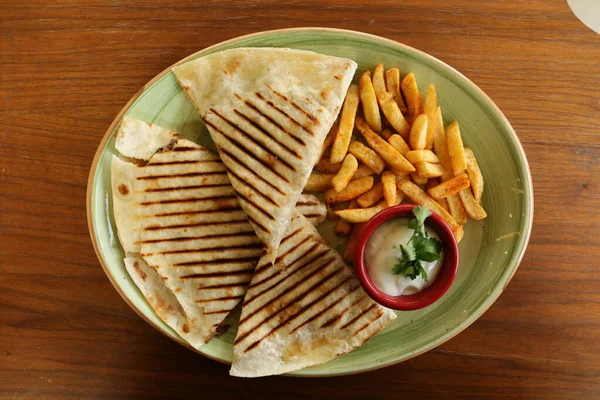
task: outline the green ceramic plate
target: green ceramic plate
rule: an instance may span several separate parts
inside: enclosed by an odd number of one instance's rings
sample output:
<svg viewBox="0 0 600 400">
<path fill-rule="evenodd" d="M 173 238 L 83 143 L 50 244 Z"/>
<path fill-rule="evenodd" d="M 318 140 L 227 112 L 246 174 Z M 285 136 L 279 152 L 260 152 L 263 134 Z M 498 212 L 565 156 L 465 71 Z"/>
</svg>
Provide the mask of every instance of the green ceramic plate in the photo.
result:
<svg viewBox="0 0 600 400">
<path fill-rule="evenodd" d="M 259 33 L 234 39 L 203 50 L 189 57 L 182 62 L 217 51 L 238 47 L 288 47 L 354 59 L 360 65 L 356 76 L 382 62 L 387 67 L 398 67 L 403 73 L 414 71 L 422 92 L 430 82 L 435 84 L 445 123 L 455 120 L 459 122 L 464 142 L 474 150 L 486 181 L 483 203 L 488 213 L 485 222 L 469 221 L 460 247 L 461 259 L 458 276 L 450 290 L 440 301 L 423 310 L 398 313 L 398 318 L 361 348 L 323 365 L 305 369 L 293 374 L 299 376 L 341 375 L 375 369 L 405 360 L 427 351 L 450 339 L 475 321 L 499 296 L 517 269 L 529 239 L 533 214 L 533 196 L 531 178 L 525 154 L 514 131 L 497 106 L 474 84 L 454 69 L 426 54 L 393 41 L 357 32 L 318 28 L 303 28 Z M 212 145 L 199 116 L 168 68 L 156 77 L 134 96 L 117 117 L 99 146 L 90 173 L 87 197 L 88 220 L 91 237 L 103 268 L 116 289 L 133 309 L 160 332 L 185 345 L 177 335 L 155 315 L 126 272 L 123 262 L 124 254 L 116 237 L 112 212 L 110 181 L 110 158 L 115 152 L 113 136 L 122 117 L 127 115 L 182 132 L 187 137 L 204 145 Z M 227 333 L 202 347 L 199 353 L 225 363 L 230 363 L 236 327 L 235 318 L 230 318 L 233 326 Z"/>
</svg>

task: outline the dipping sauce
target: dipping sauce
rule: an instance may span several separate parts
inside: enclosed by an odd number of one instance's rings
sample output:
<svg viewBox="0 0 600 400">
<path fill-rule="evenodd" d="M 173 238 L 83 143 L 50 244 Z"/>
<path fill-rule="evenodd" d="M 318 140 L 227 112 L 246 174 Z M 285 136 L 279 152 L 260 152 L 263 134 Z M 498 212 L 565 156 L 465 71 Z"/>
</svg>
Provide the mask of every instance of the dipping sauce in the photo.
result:
<svg viewBox="0 0 600 400">
<path fill-rule="evenodd" d="M 421 291 L 432 284 L 440 270 L 444 259 L 430 262 L 420 261 L 428 277 L 426 282 L 420 274 L 413 280 L 402 273 L 396 275 L 392 273 L 393 266 L 403 257 L 400 245 L 405 245 L 413 235 L 414 230 L 407 227 L 409 218 L 392 218 L 379 226 L 370 237 L 366 245 L 364 256 L 364 260 L 367 272 L 374 285 L 383 292 L 391 296 L 410 295 Z M 426 226 L 425 230 L 429 236 L 439 240 L 437 233 Z"/>
</svg>

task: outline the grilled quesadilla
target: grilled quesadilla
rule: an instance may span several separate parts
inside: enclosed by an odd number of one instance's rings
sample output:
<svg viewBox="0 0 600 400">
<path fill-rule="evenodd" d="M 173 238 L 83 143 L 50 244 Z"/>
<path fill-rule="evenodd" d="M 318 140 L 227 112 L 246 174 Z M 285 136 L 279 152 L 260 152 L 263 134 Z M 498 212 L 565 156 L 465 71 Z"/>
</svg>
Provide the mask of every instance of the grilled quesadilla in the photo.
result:
<svg viewBox="0 0 600 400">
<path fill-rule="evenodd" d="M 314 227 L 296 212 L 282 241 L 274 265 L 266 255 L 261 258 L 244 299 L 238 332 L 235 341 L 231 375 L 245 377 L 257 377 L 284 373 L 323 363 L 358 348 L 396 317 L 394 313 L 372 301 L 363 290 L 350 269 L 344 263 L 338 253 L 327 246 Z"/>
<path fill-rule="evenodd" d="M 126 162 L 113 155 L 112 164 L 112 180 L 114 213 L 118 234 L 125 251 L 129 254 L 140 253 L 145 260 L 130 256 L 125 260 L 128 271 L 148 301 L 162 319 L 195 347 L 202 345 L 213 335 L 217 327 L 244 294 L 262 250 L 262 245 L 255 234 L 233 191 L 223 165 L 217 155 L 189 141 L 180 139 L 169 150 L 155 153 L 146 165 L 138 165 Z M 316 222 L 323 221 L 326 212 L 323 205 L 313 196 L 303 196 L 300 206 Z M 151 275 L 145 262 L 153 267 Z M 134 142 L 144 135 L 129 139 Z"/>
<path fill-rule="evenodd" d="M 215 53 L 172 68 L 179 82 L 198 110 L 218 149 L 241 205 L 257 235 L 264 244 L 271 261 L 275 259 L 279 244 L 288 226 L 297 200 L 319 155 L 324 139 L 337 116 L 357 66 L 354 61 L 300 50 L 269 48 L 239 48 Z"/>
</svg>

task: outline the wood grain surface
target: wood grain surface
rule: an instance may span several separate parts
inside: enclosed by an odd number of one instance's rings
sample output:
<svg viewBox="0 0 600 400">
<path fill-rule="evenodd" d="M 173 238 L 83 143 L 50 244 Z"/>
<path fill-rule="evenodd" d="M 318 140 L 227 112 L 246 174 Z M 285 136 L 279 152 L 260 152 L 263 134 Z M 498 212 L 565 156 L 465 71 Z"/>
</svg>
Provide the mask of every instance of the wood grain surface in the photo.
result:
<svg viewBox="0 0 600 400">
<path fill-rule="evenodd" d="M 430 1 L 217 1 L 0 1 L 0 360 L 0 399 L 261 398 L 430 398 L 600 399 L 600 179 L 600 37 L 577 20 L 563 0 L 493 1 L 456 0 Z M 87 177 L 95 150 L 115 115 L 143 85 L 164 68 L 199 49 L 233 37 L 262 30 L 299 26 L 324 26 L 358 30 L 390 38 L 425 51 L 457 68 L 484 90 L 497 103 L 514 126 L 529 157 L 535 192 L 535 219 L 531 241 L 522 265 L 503 295 L 487 313 L 463 333 L 429 353 L 393 367 L 354 376 L 304 380 L 282 377 L 248 380 L 229 378 L 228 368 L 191 352 L 162 336 L 131 311 L 107 280 L 92 248 L 86 222 L 85 201 Z"/>
</svg>

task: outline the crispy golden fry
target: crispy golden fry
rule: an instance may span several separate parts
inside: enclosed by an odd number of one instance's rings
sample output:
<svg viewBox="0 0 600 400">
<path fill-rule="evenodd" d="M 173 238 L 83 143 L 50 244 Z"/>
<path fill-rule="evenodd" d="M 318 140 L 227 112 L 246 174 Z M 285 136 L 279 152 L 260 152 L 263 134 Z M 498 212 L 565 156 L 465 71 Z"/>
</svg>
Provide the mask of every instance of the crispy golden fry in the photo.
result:
<svg viewBox="0 0 600 400">
<path fill-rule="evenodd" d="M 441 110 L 439 106 L 436 109 L 435 119 L 436 117 L 436 126 L 434 138 L 433 147 L 434 152 L 438 158 L 439 162 L 442 166 L 444 170 L 445 174 L 452 175 L 452 169 L 450 159 L 448 153 L 448 148 L 444 128 Z"/>
<path fill-rule="evenodd" d="M 349 236 L 352 231 L 353 225 L 349 222 L 345 220 L 340 218 L 336 215 L 338 217 L 338 221 L 334 227 L 334 232 L 336 236 L 345 237 Z M 357 203 L 355 198 L 349 203 L 348 209 L 354 209 L 358 207 Z"/>
<path fill-rule="evenodd" d="M 428 124 L 427 134 L 426 149 L 431 150 L 433 145 L 433 143 L 436 127 L 436 117 L 437 99 L 437 95 L 435 87 L 433 84 L 430 84 L 426 95 L 424 104 L 423 108 L 423 112 L 428 118 L 429 123 Z"/>
<path fill-rule="evenodd" d="M 484 182 L 482 174 L 480 170 L 476 159 L 473 152 L 469 147 L 465 147 L 465 155 L 467 163 L 467 172 L 469 179 L 471 183 L 471 188 L 473 192 L 474 197 L 477 203 L 481 204 L 482 197 L 484 188 Z"/>
<path fill-rule="evenodd" d="M 336 173 L 340 170 L 342 165 L 341 163 L 335 164 L 331 164 L 330 159 L 329 161 L 328 157 L 323 157 L 315 164 L 314 169 L 320 172 L 325 173 L 331 173 L 335 174 Z"/>
<path fill-rule="evenodd" d="M 360 164 L 357 170 L 352 180 L 357 179 L 367 176 L 371 176 L 375 174 L 375 173 L 372 169 L 367 166 L 363 164 Z"/>
<path fill-rule="evenodd" d="M 436 201 L 429 196 L 415 184 L 409 181 L 403 181 L 398 184 L 398 188 L 416 204 L 428 207 L 433 212 L 439 215 L 448 225 L 454 233 L 458 242 L 460 231 L 462 228 L 447 211 L 442 208 Z"/>
<path fill-rule="evenodd" d="M 458 176 L 448 180 L 434 187 L 428 188 L 428 193 L 433 199 L 440 200 L 457 193 L 462 190 L 469 187 L 470 183 L 467 174 L 462 174 Z"/>
<path fill-rule="evenodd" d="M 430 163 L 426 162 L 420 162 L 415 164 L 414 165 L 418 175 L 423 178 L 434 178 L 441 177 L 444 172 L 442 168 L 439 164 Z"/>
<path fill-rule="evenodd" d="M 467 216 L 466 211 L 458 194 L 454 194 L 446 197 L 448 205 L 449 211 L 452 216 L 456 221 L 458 223 L 462 225 L 466 224 L 467 220 Z"/>
<path fill-rule="evenodd" d="M 383 185 L 382 183 L 376 183 L 372 189 L 358 197 L 357 202 L 359 206 L 364 208 L 369 207 L 374 204 L 378 201 L 383 198 L 384 194 Z"/>
<path fill-rule="evenodd" d="M 448 152 L 451 162 L 453 175 L 456 176 L 466 172 L 466 164 L 464 152 L 464 148 L 459 128 L 458 123 L 455 121 L 450 124 L 446 130 L 446 136 L 448 148 Z"/>
<path fill-rule="evenodd" d="M 339 193 L 332 189 L 327 190 L 324 194 L 326 202 L 332 203 L 336 203 L 340 202 L 349 201 L 355 198 L 368 191 L 373 187 L 374 183 L 374 179 L 371 175 L 366 177 L 360 178 L 352 181 L 342 190 Z"/>
<path fill-rule="evenodd" d="M 354 261 L 354 253 L 357 239 L 360 232 L 364 224 L 354 224 L 350 235 L 346 243 L 346 247 L 343 256 L 344 261 L 352 265 Z"/>
<path fill-rule="evenodd" d="M 389 123 L 403 138 L 407 139 L 411 128 L 407 121 L 406 121 L 394 99 L 392 94 L 385 91 L 377 95 L 379 104 L 386 118 Z"/>
<path fill-rule="evenodd" d="M 392 172 L 388 171 L 384 171 L 381 178 L 381 182 L 383 187 L 383 194 L 386 201 L 389 206 L 392 206 L 396 204 L 397 191 L 396 182 L 396 176 Z"/>
<path fill-rule="evenodd" d="M 476 200 L 473 195 L 472 191 L 469 189 L 465 189 L 461 191 L 460 190 L 459 195 L 467 214 L 471 219 L 478 220 L 484 219 L 488 216 L 485 211 Z"/>
<path fill-rule="evenodd" d="M 387 91 L 384 78 L 384 71 L 383 64 L 380 64 L 375 67 L 372 77 L 372 82 L 375 94 L 379 102 L 379 96 Z"/>
<path fill-rule="evenodd" d="M 353 155 L 359 160 L 378 174 L 382 173 L 385 167 L 385 163 L 383 159 L 374 151 L 361 143 L 357 141 L 352 141 L 349 146 L 349 152 Z"/>
<path fill-rule="evenodd" d="M 406 142 L 400 135 L 396 134 L 391 136 L 387 139 L 390 144 L 393 147 L 401 154 L 406 157 L 406 153 L 410 152 L 410 148 Z"/>
<path fill-rule="evenodd" d="M 420 150 L 425 149 L 427 139 L 428 119 L 425 114 L 421 114 L 415 119 L 410 131 L 409 142 L 410 147 L 414 150 Z"/>
<path fill-rule="evenodd" d="M 413 165 L 420 162 L 425 162 L 437 164 L 439 161 L 438 157 L 430 150 L 411 150 L 406 153 L 405 156 Z"/>
<path fill-rule="evenodd" d="M 341 210 L 335 213 L 341 218 L 351 223 L 359 223 L 366 222 L 374 216 L 383 210 L 388 207 L 387 201 L 383 200 L 373 206 L 368 208 L 361 208 Z"/>
<path fill-rule="evenodd" d="M 404 193 L 398 189 L 397 188 L 396 203 L 393 205 L 397 205 L 399 204 L 403 201 L 404 197 Z"/>
<path fill-rule="evenodd" d="M 342 109 L 339 125 L 332 149 L 330 159 L 331 163 L 334 164 L 341 163 L 346 155 L 354 127 L 355 119 L 359 102 L 359 89 L 357 85 L 351 84 L 346 95 Z"/>
<path fill-rule="evenodd" d="M 339 129 L 339 123 L 335 122 L 332 126 L 329 132 L 324 141 L 321 151 L 320 158 L 324 156 L 323 155 L 333 143 L 336 137 L 338 129 Z"/>
<path fill-rule="evenodd" d="M 343 162 L 340 170 L 332 179 L 332 184 L 335 191 L 339 192 L 346 187 L 356 172 L 358 168 L 358 162 L 356 158 L 351 154 L 347 154 Z"/>
<path fill-rule="evenodd" d="M 414 172 L 415 168 L 398 151 L 382 138 L 374 132 L 373 132 L 362 118 L 357 117 L 356 122 L 356 126 L 373 150 L 383 158 L 383 159 L 390 167 L 396 171 Z"/>
<path fill-rule="evenodd" d="M 418 185 L 425 185 L 428 181 L 429 180 L 425 177 L 421 177 L 417 172 L 414 172 L 410 174 L 412 181 Z"/>
<path fill-rule="evenodd" d="M 404 115 L 406 115 L 408 111 L 400 90 L 400 71 L 396 68 L 392 68 L 385 71 L 386 88 L 388 92 L 391 92 L 399 108 Z"/>
<path fill-rule="evenodd" d="M 377 132 L 381 132 L 382 128 L 382 123 L 377 102 L 377 100 L 374 89 L 372 84 L 370 71 L 366 71 L 360 78 L 359 83 L 360 100 L 362 104 L 364 117 L 366 121 L 373 131 Z"/>
<path fill-rule="evenodd" d="M 429 179 L 426 185 L 426 189 L 429 195 L 429 191 L 433 188 L 439 185 L 439 180 L 436 178 L 431 178 L 433 179 Z M 434 198 L 439 205 L 447 211 L 449 212 L 448 204 L 445 198 L 440 199 L 436 199 Z"/>
<path fill-rule="evenodd" d="M 389 139 L 394 133 L 389 129 L 383 129 L 381 135 L 384 139 L 389 140 Z"/>
<path fill-rule="evenodd" d="M 334 176 L 334 174 L 323 174 L 311 173 L 307 182 L 305 186 L 304 190 L 310 192 L 322 192 L 332 187 L 332 179 Z"/>
<path fill-rule="evenodd" d="M 418 115 L 422 114 L 423 110 L 422 102 L 422 98 L 419 92 L 417 84 L 415 77 L 413 73 L 409 73 L 409 74 L 405 76 L 401 83 L 401 88 L 403 93 L 406 100 L 408 112 L 408 120 L 410 124 L 416 119 Z"/>
</svg>

